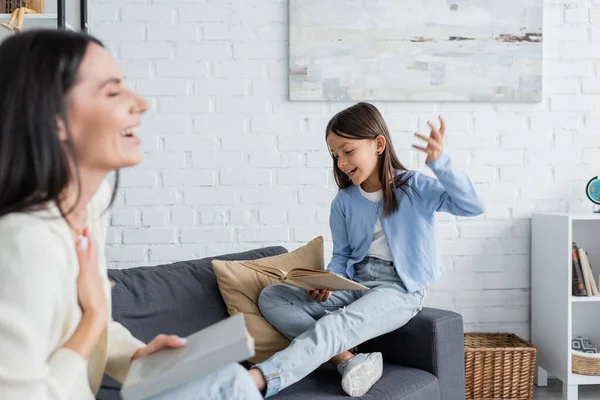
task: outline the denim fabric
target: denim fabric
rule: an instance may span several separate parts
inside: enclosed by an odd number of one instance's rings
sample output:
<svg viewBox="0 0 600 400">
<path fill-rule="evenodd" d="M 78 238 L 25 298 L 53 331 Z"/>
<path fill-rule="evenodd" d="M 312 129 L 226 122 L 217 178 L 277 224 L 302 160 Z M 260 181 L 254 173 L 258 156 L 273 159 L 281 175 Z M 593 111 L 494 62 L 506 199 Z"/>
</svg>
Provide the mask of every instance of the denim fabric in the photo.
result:
<svg viewBox="0 0 600 400">
<path fill-rule="evenodd" d="M 395 270 L 393 263 L 369 257 L 355 265 L 354 280 L 370 288 L 366 291 L 335 291 L 327 302 L 319 303 L 311 300 L 305 290 L 286 285 L 272 285 L 262 291 L 259 298 L 259 307 L 266 319 L 284 335 L 292 341 L 289 347 L 277 353 L 267 360 L 256 365 L 264 375 L 267 381 L 266 397 L 273 396 L 281 390 L 303 378 L 331 358 L 370 339 L 400 328 L 412 319 L 422 308 L 424 297 L 424 290 L 408 293 Z"/>
<path fill-rule="evenodd" d="M 148 400 L 259 400 L 263 398 L 254 383 L 247 370 L 239 364 L 231 364 L 216 372 L 201 378 L 193 382 L 175 389 L 167 391 L 153 397 Z"/>
</svg>

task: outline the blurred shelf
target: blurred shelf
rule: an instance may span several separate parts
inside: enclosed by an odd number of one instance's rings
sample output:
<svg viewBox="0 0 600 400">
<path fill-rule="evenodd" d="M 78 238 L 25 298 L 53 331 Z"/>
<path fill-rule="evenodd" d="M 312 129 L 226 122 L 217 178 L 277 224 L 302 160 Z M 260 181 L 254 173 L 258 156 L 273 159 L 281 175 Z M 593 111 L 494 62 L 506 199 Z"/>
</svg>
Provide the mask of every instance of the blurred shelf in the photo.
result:
<svg viewBox="0 0 600 400">
<path fill-rule="evenodd" d="M 44 13 L 40 14 L 26 14 L 24 19 L 23 26 L 23 31 L 30 29 L 41 28 L 52 29 L 56 29 L 58 26 L 58 15 L 55 13 Z M 0 38 L 4 38 L 15 33 L 0 27 Z M 0 14 L 0 23 L 6 23 L 10 18 L 12 14 Z M 67 23 L 66 25 L 67 29 L 71 30 L 75 30 L 71 24 Z"/>
<path fill-rule="evenodd" d="M 600 302 L 600 296 L 587 296 L 589 297 L 581 296 L 572 296 L 571 299 L 572 302 Z"/>
<path fill-rule="evenodd" d="M 584 375 L 573 373 L 572 372 L 570 378 L 569 382 L 573 384 L 582 385 L 593 385 L 600 384 L 600 376 L 592 376 Z"/>
</svg>

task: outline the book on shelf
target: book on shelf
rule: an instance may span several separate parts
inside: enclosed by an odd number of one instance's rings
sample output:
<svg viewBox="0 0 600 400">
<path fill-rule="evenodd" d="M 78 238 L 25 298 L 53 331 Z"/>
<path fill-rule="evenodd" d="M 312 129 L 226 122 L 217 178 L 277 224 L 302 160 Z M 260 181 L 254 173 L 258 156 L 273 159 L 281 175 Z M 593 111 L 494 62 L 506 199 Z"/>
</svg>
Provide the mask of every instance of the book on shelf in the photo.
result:
<svg viewBox="0 0 600 400">
<path fill-rule="evenodd" d="M 588 297 L 600 296 L 600 291 L 596 283 L 587 252 L 583 248 L 578 247 L 578 253 L 583 274 L 587 293 Z"/>
<path fill-rule="evenodd" d="M 573 296 L 588 296 L 587 292 L 582 268 L 581 265 L 581 261 L 579 257 L 579 253 L 578 248 L 574 241 L 572 244 L 572 263 L 573 275 L 572 273 Z"/>
</svg>

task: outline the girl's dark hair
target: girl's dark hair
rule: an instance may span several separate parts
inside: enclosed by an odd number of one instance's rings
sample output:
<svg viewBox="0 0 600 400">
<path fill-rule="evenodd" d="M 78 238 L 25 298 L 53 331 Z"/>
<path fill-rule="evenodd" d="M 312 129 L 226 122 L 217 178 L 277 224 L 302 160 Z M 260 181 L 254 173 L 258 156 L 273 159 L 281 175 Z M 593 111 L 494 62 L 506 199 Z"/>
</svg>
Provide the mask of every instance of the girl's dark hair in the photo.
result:
<svg viewBox="0 0 600 400">
<path fill-rule="evenodd" d="M 51 201 L 57 205 L 63 217 L 73 210 L 62 210 L 59 205 L 59 195 L 72 180 L 70 164 L 75 167 L 75 179 L 79 187 L 78 200 L 81 193 L 81 183 L 76 155 L 68 122 L 66 95 L 78 80 L 78 72 L 89 44 L 93 43 L 103 46 L 97 39 L 82 33 L 63 30 L 32 30 L 9 37 L 0 44 L 0 217 L 10 213 L 38 209 Z M 61 142 L 58 135 L 58 119 L 64 123 L 67 134 L 66 142 Z M 117 172 L 111 202 L 115 200 L 118 179 Z"/>
<path fill-rule="evenodd" d="M 396 155 L 388 128 L 379 110 L 369 103 L 361 102 L 336 114 L 329 122 L 326 129 L 326 140 L 331 132 L 341 137 L 355 140 L 366 139 L 374 139 L 381 135 L 386 139 L 386 147 L 380 156 L 378 177 L 382 185 L 384 208 L 384 215 L 390 215 L 399 209 L 399 203 L 392 189 L 399 188 L 412 199 L 411 195 L 407 189 L 410 176 L 409 170 L 403 166 Z M 350 178 L 338 167 L 337 159 L 333 158 L 334 177 L 339 188 L 343 189 L 352 185 Z M 397 174 L 397 170 L 403 173 Z"/>
</svg>

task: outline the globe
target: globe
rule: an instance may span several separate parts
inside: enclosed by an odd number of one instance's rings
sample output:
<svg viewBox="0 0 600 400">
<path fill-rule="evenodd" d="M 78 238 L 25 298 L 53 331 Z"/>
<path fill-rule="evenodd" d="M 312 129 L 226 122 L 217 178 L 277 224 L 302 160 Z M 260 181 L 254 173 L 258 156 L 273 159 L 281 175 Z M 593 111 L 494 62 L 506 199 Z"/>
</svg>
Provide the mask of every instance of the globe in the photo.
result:
<svg viewBox="0 0 600 400">
<path fill-rule="evenodd" d="M 600 205 L 600 181 L 598 180 L 598 176 L 596 176 L 589 181 L 586 187 L 586 192 L 588 199 L 594 203 L 595 204 Z"/>
</svg>

